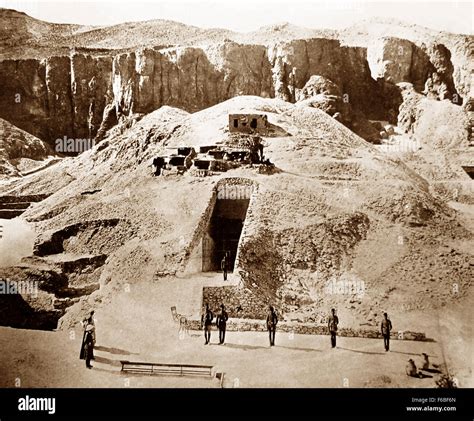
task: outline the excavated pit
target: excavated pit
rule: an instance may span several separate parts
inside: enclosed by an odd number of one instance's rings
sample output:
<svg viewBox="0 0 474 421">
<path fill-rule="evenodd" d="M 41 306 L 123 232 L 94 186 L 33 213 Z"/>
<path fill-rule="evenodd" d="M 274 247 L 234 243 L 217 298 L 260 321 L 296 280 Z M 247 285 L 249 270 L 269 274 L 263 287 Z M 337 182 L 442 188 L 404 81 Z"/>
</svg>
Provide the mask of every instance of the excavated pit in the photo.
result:
<svg viewBox="0 0 474 421">
<path fill-rule="evenodd" d="M 127 233 L 129 228 L 128 221 L 116 219 L 84 221 L 55 230 L 43 232 L 36 240 L 32 256 L 25 257 L 15 266 L 0 268 L 0 285 L 13 285 L 32 284 L 34 292 L 0 294 L 0 325 L 20 328 L 48 330 L 55 329 L 60 318 L 64 315 L 68 308 L 100 288 L 100 277 L 109 254 L 123 243 L 123 238 L 115 243 L 113 239 L 123 228 Z"/>
<path fill-rule="evenodd" d="M 247 211 L 249 204 L 249 199 L 218 199 L 216 201 L 208 228 L 208 230 L 203 238 L 202 251 L 202 263 L 203 271 L 216 271 L 220 270 L 220 263 L 227 252 L 228 258 L 228 270 L 233 272 L 239 242 Z"/>
<path fill-rule="evenodd" d="M 250 214 L 252 198 L 257 186 L 255 182 L 249 179 L 238 177 L 223 178 L 215 185 L 206 208 L 195 231 L 194 236 L 186 256 L 184 271 L 188 273 L 216 272 L 221 271 L 221 260 L 228 251 L 228 271 L 232 272 L 239 267 L 240 245 L 245 235 L 245 228 L 250 221 L 246 221 Z"/>
</svg>

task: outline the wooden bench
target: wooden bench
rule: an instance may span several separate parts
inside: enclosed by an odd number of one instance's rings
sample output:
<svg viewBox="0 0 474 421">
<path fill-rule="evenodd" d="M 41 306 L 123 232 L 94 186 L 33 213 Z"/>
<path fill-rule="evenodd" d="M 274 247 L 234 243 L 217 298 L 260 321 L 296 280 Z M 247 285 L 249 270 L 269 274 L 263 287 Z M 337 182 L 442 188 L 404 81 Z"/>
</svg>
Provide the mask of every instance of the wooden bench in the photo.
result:
<svg viewBox="0 0 474 421">
<path fill-rule="evenodd" d="M 212 372 L 213 366 L 202 365 L 180 364 L 149 363 L 147 362 L 133 362 L 120 360 L 122 366 L 121 371 L 125 372 L 129 372 L 150 374 L 167 375 L 190 376 L 205 376 L 214 377 Z"/>
</svg>

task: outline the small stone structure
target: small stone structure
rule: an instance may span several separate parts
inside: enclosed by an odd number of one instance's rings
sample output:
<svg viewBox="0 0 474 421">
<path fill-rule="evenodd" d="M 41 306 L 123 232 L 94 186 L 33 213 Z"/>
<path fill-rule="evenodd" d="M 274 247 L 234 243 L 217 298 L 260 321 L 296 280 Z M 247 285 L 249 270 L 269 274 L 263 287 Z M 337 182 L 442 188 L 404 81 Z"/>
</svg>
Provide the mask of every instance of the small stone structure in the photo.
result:
<svg viewBox="0 0 474 421">
<path fill-rule="evenodd" d="M 185 146 L 176 148 L 171 154 L 164 156 L 158 156 L 153 159 L 153 164 L 156 168 L 155 175 L 160 175 L 162 167 L 163 169 L 181 174 L 188 170 L 193 169 L 198 173 L 224 172 L 230 169 L 238 167 L 242 165 L 250 165 L 259 164 L 272 165 L 268 159 L 264 162 L 262 139 L 257 135 L 253 134 L 229 133 L 228 138 L 219 144 L 212 145 L 200 146 L 197 150 L 193 147 Z"/>
<path fill-rule="evenodd" d="M 229 131 L 232 133 L 241 133 L 252 134 L 257 133 L 262 134 L 266 134 L 268 126 L 268 122 L 266 114 L 229 114 Z"/>
<path fill-rule="evenodd" d="M 155 157 L 153 161 L 153 166 L 158 167 L 155 171 L 155 175 L 159 175 L 162 168 L 180 173 L 182 173 L 188 169 L 193 165 L 193 158 L 197 155 L 195 149 L 192 147 L 178 147 L 176 151 L 166 156 Z"/>
</svg>

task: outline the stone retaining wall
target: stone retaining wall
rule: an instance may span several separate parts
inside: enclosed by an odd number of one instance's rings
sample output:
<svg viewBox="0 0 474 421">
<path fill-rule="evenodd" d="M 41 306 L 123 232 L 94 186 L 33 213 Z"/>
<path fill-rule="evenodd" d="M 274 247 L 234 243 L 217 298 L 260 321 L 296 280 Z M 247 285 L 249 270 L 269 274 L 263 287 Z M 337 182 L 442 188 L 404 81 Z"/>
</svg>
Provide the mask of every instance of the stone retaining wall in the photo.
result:
<svg viewBox="0 0 474 421">
<path fill-rule="evenodd" d="M 226 286 L 222 287 L 203 287 L 203 304 L 208 303 L 212 311 L 218 311 L 223 302 L 230 317 L 256 319 L 265 319 L 268 311 L 268 304 L 266 299 L 255 294 L 251 290 L 237 286 Z"/>
<path fill-rule="evenodd" d="M 282 332 L 300 334 L 323 335 L 328 335 L 327 326 L 321 325 L 304 323 L 280 322 L 277 327 L 277 332 Z M 262 332 L 266 331 L 266 324 L 264 320 L 234 319 L 227 322 L 227 331 L 251 331 Z M 345 337 L 377 338 L 382 339 L 380 331 L 373 329 L 341 328 L 338 331 L 338 336 Z M 398 340 L 429 341 L 433 341 L 426 337 L 425 333 L 408 331 L 391 331 L 391 339 Z M 200 320 L 189 320 L 189 326 L 190 330 L 201 330 L 201 324 Z M 216 329 L 215 324 L 212 329 Z"/>
</svg>

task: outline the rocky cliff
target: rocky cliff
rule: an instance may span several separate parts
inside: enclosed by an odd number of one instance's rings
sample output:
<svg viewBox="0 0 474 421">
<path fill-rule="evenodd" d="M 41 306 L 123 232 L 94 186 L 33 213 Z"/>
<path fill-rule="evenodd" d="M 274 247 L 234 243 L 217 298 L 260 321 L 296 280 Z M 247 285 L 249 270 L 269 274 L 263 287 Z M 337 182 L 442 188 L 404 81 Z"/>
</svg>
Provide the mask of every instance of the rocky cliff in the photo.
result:
<svg viewBox="0 0 474 421">
<path fill-rule="evenodd" d="M 93 138 L 99 130 L 107 104 L 113 106 L 118 117 L 137 113 L 146 114 L 164 105 L 170 105 L 194 112 L 239 95 L 252 95 L 280 98 L 295 103 L 298 94 L 313 75 L 325 76 L 339 87 L 346 101 L 370 117 L 383 118 L 384 109 L 380 105 L 380 87 L 371 77 L 364 49 L 344 47 L 336 40 L 313 39 L 286 42 L 267 47 L 260 45 L 246 45 L 229 42 L 204 48 L 188 47 L 161 49 L 146 48 L 112 57 L 77 53 L 70 56 L 22 60 L 5 60 L 0 62 L 0 116 L 53 145 L 55 139 L 64 137 Z"/>
<path fill-rule="evenodd" d="M 420 33 L 410 33 L 400 24 L 395 28 L 387 27 L 384 36 L 365 35 L 361 29 L 327 33 L 308 30 L 303 33 L 296 28 L 286 26 L 285 37 L 279 37 L 280 29 L 264 28 L 258 33 L 238 34 L 221 30 L 202 30 L 173 22 L 154 21 L 103 28 L 88 28 L 44 23 L 17 12 L 1 9 L 0 20 L 5 30 L 16 33 L 12 39 L 0 30 L 0 46 L 6 47 L 0 54 L 0 116 L 52 145 L 57 138 L 94 138 L 100 129 L 100 136 L 123 116 L 148 113 L 166 104 L 194 112 L 216 104 L 238 95 L 254 95 L 279 98 L 291 102 L 308 96 L 304 88 L 313 76 L 323 77 L 337 87 L 339 99 L 356 114 L 364 118 L 396 122 L 402 97 L 396 84 L 402 82 L 412 83 L 416 90 L 434 99 L 447 99 L 458 105 L 468 98 L 471 89 L 472 51 L 473 37 L 424 31 L 427 42 L 420 42 Z M 23 45 L 25 53 L 20 54 L 15 45 Z M 141 47 L 137 47 L 137 38 L 142 39 Z M 101 40 L 105 37 L 109 43 L 104 46 Z M 309 38 L 294 39 L 302 34 Z M 122 36 L 125 28 L 129 37 Z M 403 34 L 407 39 L 395 35 Z"/>
<path fill-rule="evenodd" d="M 454 67 L 451 61 L 451 52 L 444 44 L 434 43 L 427 46 L 423 44 L 421 48 L 409 40 L 390 37 L 385 37 L 370 43 L 368 50 L 368 59 L 372 74 L 376 78 L 380 78 L 392 83 L 408 82 L 413 84 L 417 91 L 441 100 L 448 99 L 457 104 L 462 104 L 462 99 L 457 90 L 453 79 L 454 73 Z M 466 89 L 463 83 L 457 83 L 458 87 L 465 95 Z"/>
</svg>

